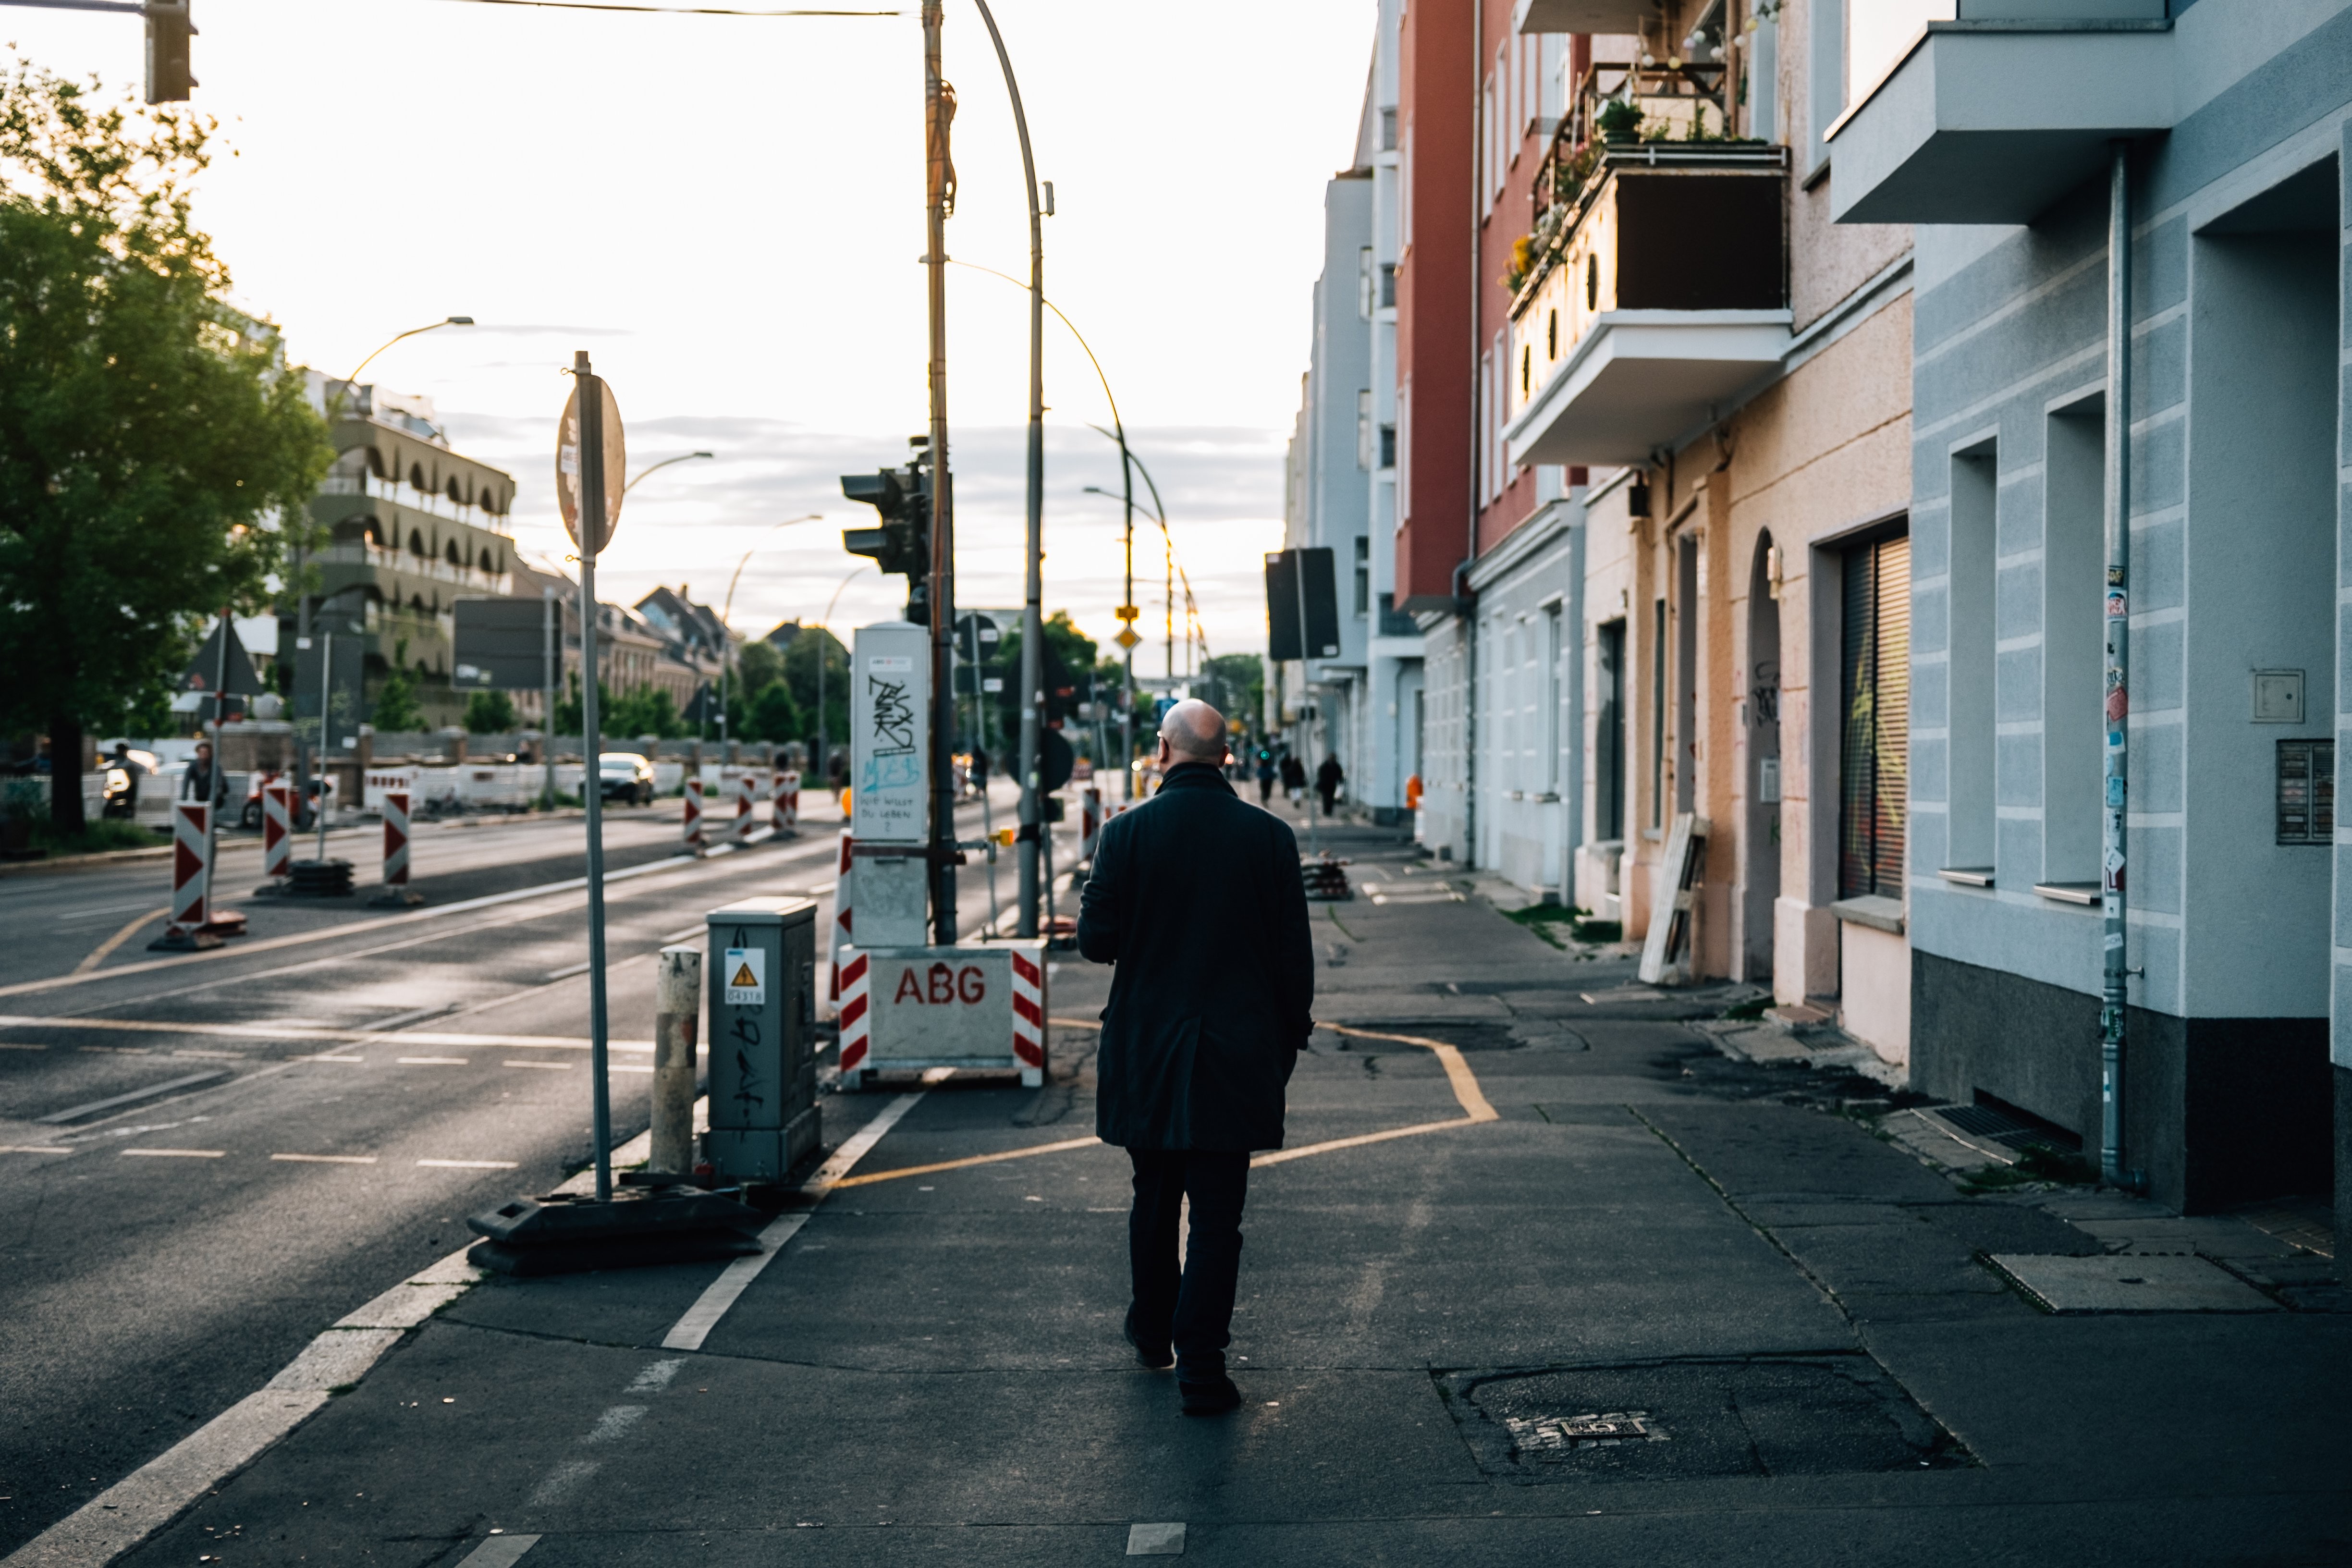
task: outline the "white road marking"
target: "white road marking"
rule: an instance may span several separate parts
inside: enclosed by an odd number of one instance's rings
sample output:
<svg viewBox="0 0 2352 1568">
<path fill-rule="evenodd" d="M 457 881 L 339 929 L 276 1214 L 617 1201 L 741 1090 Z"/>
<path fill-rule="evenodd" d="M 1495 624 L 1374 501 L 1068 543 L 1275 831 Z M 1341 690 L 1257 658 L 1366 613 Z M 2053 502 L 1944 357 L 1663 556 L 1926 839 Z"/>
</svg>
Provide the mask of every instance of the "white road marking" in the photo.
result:
<svg viewBox="0 0 2352 1568">
<path fill-rule="evenodd" d="M 1186 1526 L 1182 1521 L 1173 1522 L 1137 1523 L 1131 1525 L 1126 1552 L 1129 1556 L 1152 1555 L 1181 1555 L 1184 1554 Z"/>
<path fill-rule="evenodd" d="M 636 1405 L 611 1406 L 601 1415 L 594 1427 L 582 1441 L 588 1445 L 599 1445 L 621 1440 L 647 1412 L 647 1406 Z"/>
<path fill-rule="evenodd" d="M 549 1070 L 568 1070 L 573 1064 L 568 1061 L 505 1060 L 500 1064 L 504 1067 Z"/>
<path fill-rule="evenodd" d="M 0 1153 L 48 1154 L 64 1154 L 72 1152 L 72 1149 L 61 1147 L 34 1146 L 0 1146 Z"/>
<path fill-rule="evenodd" d="M 277 1162 L 356 1164 L 375 1164 L 378 1157 L 371 1156 L 312 1154 L 279 1152 L 271 1154 L 270 1159 Z"/>
<path fill-rule="evenodd" d="M 420 1046 L 587 1049 L 591 1043 L 584 1037 L 420 1031 L 404 1031 L 394 1037 L 373 1030 L 353 1030 L 300 1024 L 214 1024 L 129 1019 L 67 1018 L 0 1015 L 0 1029 L 20 1027 L 51 1027 L 58 1029 L 163 1034 L 296 1042 L 403 1043 Z M 151 1055 L 148 1047 L 82 1046 L 80 1051 L 103 1054 Z M 652 1040 L 610 1041 L 611 1050 L 652 1053 Z"/>
<path fill-rule="evenodd" d="M 608 1071 L 615 1073 L 652 1074 L 655 1069 L 651 1064 L 639 1064 L 608 1063 Z"/>
<path fill-rule="evenodd" d="M 533 1506 L 545 1507 L 556 1503 L 592 1477 L 601 1467 L 597 1461 L 574 1459 L 557 1466 L 535 1489 L 530 1500 Z"/>
<path fill-rule="evenodd" d="M 462 1560 L 457 1568 L 512 1568 L 541 1537 L 535 1534 L 494 1535 Z"/>
<path fill-rule="evenodd" d="M 121 1154 L 126 1157 L 140 1156 L 149 1157 L 216 1159 L 225 1157 L 226 1151 L 154 1148 L 140 1148 L 120 1150 Z"/>
<path fill-rule="evenodd" d="M 46 1051 L 51 1047 L 46 1044 L 33 1043 L 0 1042 L 0 1050 L 36 1051 Z"/>
<path fill-rule="evenodd" d="M 672 1358 L 654 1363 L 642 1370 L 629 1386 L 629 1393 L 657 1393 L 666 1389 L 677 1373 L 686 1363 L 684 1358 Z"/>
<path fill-rule="evenodd" d="M 458 1169 L 507 1170 L 518 1168 L 518 1162 L 467 1160 L 420 1159 L 415 1162 L 416 1166 L 426 1168 Z"/>
<path fill-rule="evenodd" d="M 355 1055 L 311 1054 L 296 1057 L 295 1061 L 364 1065 L 367 1058 Z"/>
<path fill-rule="evenodd" d="M 542 979 L 550 983 L 586 973 L 592 965 L 587 962 L 583 962 L 546 972 Z"/>
<path fill-rule="evenodd" d="M 468 1058 L 444 1057 L 404 1057 L 396 1058 L 398 1065 L 468 1066 Z"/>
<path fill-rule="evenodd" d="M 175 1048 L 168 1054 L 176 1058 L 213 1059 L 219 1060 L 246 1060 L 247 1053 L 239 1051 L 227 1051 L 185 1048 Z"/>
<path fill-rule="evenodd" d="M 35 1119 L 37 1125 L 59 1125 L 103 1110 L 151 1099 L 176 1090 L 229 1077 L 227 1069 L 215 1068 L 71 1108 Z"/>
</svg>

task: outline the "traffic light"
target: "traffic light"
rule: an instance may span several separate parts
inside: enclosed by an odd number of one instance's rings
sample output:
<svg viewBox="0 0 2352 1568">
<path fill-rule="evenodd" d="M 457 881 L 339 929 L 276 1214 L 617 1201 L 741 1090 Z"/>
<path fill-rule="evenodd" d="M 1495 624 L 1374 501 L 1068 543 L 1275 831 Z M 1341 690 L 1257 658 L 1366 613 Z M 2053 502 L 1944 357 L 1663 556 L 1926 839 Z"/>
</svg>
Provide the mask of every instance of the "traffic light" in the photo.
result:
<svg viewBox="0 0 2352 1568">
<path fill-rule="evenodd" d="M 931 476 L 928 453 L 924 451 L 902 468 L 844 476 L 840 482 L 845 498 L 877 508 L 881 526 L 844 531 L 844 547 L 848 552 L 872 557 L 884 574 L 903 574 L 909 580 L 906 620 L 928 625 L 928 574 L 930 562 Z"/>
<path fill-rule="evenodd" d="M 189 0 L 146 0 L 143 8 L 146 39 L 146 101 L 151 104 L 188 100 L 196 79 L 192 75 L 190 41 L 196 30 L 191 22 Z"/>
</svg>

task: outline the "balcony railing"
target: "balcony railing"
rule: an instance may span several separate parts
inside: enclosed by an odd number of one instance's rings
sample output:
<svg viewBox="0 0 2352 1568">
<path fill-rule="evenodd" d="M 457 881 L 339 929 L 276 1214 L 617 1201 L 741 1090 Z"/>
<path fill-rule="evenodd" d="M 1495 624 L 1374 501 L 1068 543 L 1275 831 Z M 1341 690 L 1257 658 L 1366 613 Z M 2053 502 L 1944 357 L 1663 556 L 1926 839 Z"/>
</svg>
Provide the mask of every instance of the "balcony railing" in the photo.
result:
<svg viewBox="0 0 2352 1568">
<path fill-rule="evenodd" d="M 314 552 L 310 559 L 321 564 L 354 564 L 384 571 L 397 572 L 483 593 L 506 595 L 511 592 L 511 574 L 486 572 L 473 566 L 454 566 L 439 557 L 421 556 L 393 547 L 379 548 L 361 542 L 344 542 L 328 546 Z"/>
<path fill-rule="evenodd" d="M 451 500 L 446 494 L 415 489 L 405 481 L 367 474 L 331 473 L 321 481 L 317 493 L 323 495 L 354 495 L 383 500 L 424 513 L 503 533 L 498 517 L 478 506 Z"/>
<path fill-rule="evenodd" d="M 1667 422 L 1704 414 L 1705 403 L 1751 381 L 1786 339 L 1788 301 L 1784 189 L 1788 150 L 1765 143 L 1622 141 L 1593 152 L 1579 182 L 1531 239 L 1514 303 L 1510 397 L 1513 460 L 1580 463 L 1636 460 L 1687 426 Z M 1564 376 L 1581 379 L 1558 395 L 1552 388 Z M 1549 402 L 1550 412 L 1529 425 L 1528 413 Z M 1613 344 L 1598 341 L 1623 328 Z"/>
</svg>

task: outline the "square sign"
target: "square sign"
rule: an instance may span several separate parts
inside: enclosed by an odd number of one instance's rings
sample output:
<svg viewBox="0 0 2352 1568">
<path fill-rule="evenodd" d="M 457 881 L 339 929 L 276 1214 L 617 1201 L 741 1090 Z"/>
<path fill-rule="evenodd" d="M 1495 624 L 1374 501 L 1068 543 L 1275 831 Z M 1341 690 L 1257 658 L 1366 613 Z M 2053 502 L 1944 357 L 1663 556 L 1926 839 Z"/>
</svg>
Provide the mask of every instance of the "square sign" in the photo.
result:
<svg viewBox="0 0 2352 1568">
<path fill-rule="evenodd" d="M 851 677 L 852 834 L 858 844 L 920 844 L 928 835 L 929 808 L 929 635 L 927 628 L 902 621 L 860 626 L 855 634 Z"/>
<path fill-rule="evenodd" d="M 766 1001 L 766 952 L 761 947 L 726 948 L 722 970 L 726 1004 L 730 1006 L 764 1005 Z"/>
</svg>

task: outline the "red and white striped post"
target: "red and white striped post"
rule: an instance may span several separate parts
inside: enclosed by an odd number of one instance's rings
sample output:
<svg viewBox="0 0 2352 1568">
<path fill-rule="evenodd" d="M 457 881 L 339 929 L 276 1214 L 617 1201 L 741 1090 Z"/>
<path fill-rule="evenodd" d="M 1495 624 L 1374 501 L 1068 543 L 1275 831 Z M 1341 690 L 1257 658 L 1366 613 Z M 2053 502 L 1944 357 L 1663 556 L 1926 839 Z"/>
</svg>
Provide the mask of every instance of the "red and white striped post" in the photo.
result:
<svg viewBox="0 0 2352 1568">
<path fill-rule="evenodd" d="M 288 784 L 273 781 L 262 787 L 264 868 L 265 877 L 278 881 L 289 876 L 292 858 L 292 790 Z"/>
<path fill-rule="evenodd" d="M 382 810 L 383 836 L 383 881 L 385 886 L 404 888 L 410 879 L 410 794 L 404 789 L 384 791 Z"/>
<path fill-rule="evenodd" d="M 184 950 L 219 945 L 219 937 L 209 931 L 210 805 L 199 802 L 177 801 L 173 807 L 173 882 L 169 922 L 164 932 L 151 946 L 151 950 Z"/>
<path fill-rule="evenodd" d="M 740 846 L 748 844 L 754 824 L 753 815 L 758 787 L 757 774 L 748 769 L 738 774 L 735 791 L 735 815 L 731 837 L 734 843 Z"/>
<path fill-rule="evenodd" d="M 852 940 L 852 896 L 853 837 L 850 830 L 843 829 L 838 836 L 837 876 L 834 889 L 834 913 L 830 934 L 828 957 L 830 973 L 829 999 L 837 1005 L 841 1002 L 841 953 Z"/>
<path fill-rule="evenodd" d="M 698 854 L 705 847 L 703 784 L 699 776 L 689 776 L 684 782 L 684 798 L 682 823 L 682 844 L 688 852 Z"/>
<path fill-rule="evenodd" d="M 799 819 L 798 799 L 800 776 L 796 771 L 777 770 L 773 775 L 772 795 L 772 819 L 778 833 L 797 827 Z"/>
</svg>

